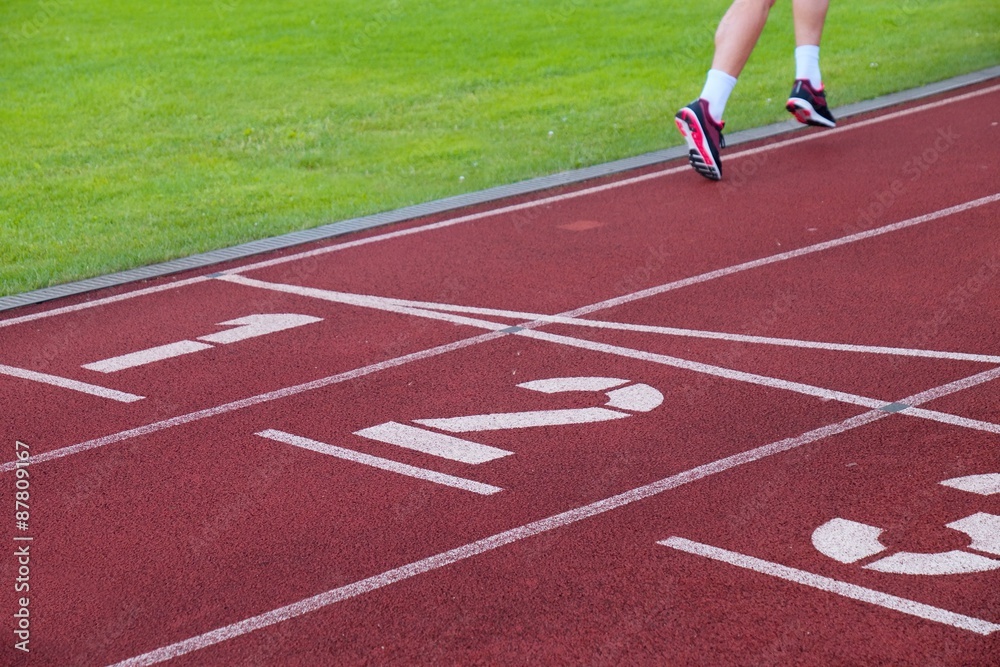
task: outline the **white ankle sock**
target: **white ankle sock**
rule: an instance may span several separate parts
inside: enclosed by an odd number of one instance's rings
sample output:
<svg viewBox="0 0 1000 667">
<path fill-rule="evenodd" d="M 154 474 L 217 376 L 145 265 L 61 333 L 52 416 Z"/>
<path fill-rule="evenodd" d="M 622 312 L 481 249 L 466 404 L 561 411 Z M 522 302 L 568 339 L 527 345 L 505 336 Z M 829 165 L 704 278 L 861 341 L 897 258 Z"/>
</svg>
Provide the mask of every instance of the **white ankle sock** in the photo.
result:
<svg viewBox="0 0 1000 667">
<path fill-rule="evenodd" d="M 709 112 L 716 122 L 721 122 L 727 101 L 733 89 L 737 82 L 736 78 L 720 70 L 710 69 L 708 73 L 704 87 L 700 97 L 708 102 Z"/>
<path fill-rule="evenodd" d="M 822 82 L 819 64 L 819 53 L 820 47 L 817 45 L 805 45 L 799 46 L 795 49 L 796 70 L 796 79 L 808 79 L 812 88 L 818 91 L 822 88 Z"/>
</svg>

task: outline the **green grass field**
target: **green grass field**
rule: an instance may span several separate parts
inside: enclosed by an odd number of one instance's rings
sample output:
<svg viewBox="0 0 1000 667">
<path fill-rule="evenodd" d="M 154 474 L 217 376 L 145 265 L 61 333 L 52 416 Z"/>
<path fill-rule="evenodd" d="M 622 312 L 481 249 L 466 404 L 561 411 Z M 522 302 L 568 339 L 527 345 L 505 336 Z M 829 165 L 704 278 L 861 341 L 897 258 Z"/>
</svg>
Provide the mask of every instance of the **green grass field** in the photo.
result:
<svg viewBox="0 0 1000 667">
<path fill-rule="evenodd" d="M 335 3 L 237 0 L 157 2 L 78 0 L 7 1 L 0 8 L 0 292 L 11 294 L 486 187 L 652 151 L 679 143 L 671 115 L 698 94 L 710 61 L 714 28 L 729 2 L 719 0 L 688 4 L 629 0 L 480 1 L 341 0 Z M 1000 4 L 993 0 L 833 0 L 823 45 L 822 70 L 834 106 L 1000 64 Z M 726 111 L 729 131 L 780 120 L 794 71 L 790 2 L 780 0 Z"/>
</svg>

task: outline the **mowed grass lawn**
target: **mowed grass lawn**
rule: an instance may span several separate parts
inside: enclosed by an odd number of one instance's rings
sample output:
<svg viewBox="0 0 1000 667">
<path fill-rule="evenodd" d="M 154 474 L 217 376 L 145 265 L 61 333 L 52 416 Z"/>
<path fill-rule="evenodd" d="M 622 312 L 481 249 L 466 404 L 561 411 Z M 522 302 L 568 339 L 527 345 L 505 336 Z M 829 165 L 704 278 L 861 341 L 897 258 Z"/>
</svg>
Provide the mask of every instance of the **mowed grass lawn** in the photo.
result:
<svg viewBox="0 0 1000 667">
<path fill-rule="evenodd" d="M 664 148 L 679 143 L 671 115 L 698 94 L 712 54 L 712 33 L 729 0 L 690 3 L 625 0 L 461 0 L 339 0 L 335 2 L 228 0 L 157 2 L 86 0 L 8 0 L 0 5 L 0 293 L 9 294 L 155 262 L 392 208 Z M 843 104 L 1000 64 L 1000 4 L 995 0 L 833 0 L 823 46 L 822 65 L 832 104 Z M 794 75 L 790 1 L 779 0 L 767 29 L 727 109 L 730 132 L 784 118 L 782 105 Z"/>
</svg>

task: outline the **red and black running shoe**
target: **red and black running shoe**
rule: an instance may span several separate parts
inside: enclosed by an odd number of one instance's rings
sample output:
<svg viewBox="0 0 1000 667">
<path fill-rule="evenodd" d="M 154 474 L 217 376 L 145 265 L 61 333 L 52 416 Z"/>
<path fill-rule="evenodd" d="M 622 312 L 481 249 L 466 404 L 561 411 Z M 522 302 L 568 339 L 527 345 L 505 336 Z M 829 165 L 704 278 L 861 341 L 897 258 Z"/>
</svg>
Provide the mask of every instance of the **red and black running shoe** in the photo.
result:
<svg viewBox="0 0 1000 667">
<path fill-rule="evenodd" d="M 717 181 L 722 179 L 722 170 L 719 149 L 725 147 L 725 141 L 722 132 L 725 122 L 717 123 L 709 114 L 707 100 L 699 99 L 680 110 L 675 117 L 675 122 L 688 147 L 691 166 L 704 177 Z"/>
<path fill-rule="evenodd" d="M 797 79 L 794 84 L 793 89 L 786 105 L 786 109 L 794 115 L 799 122 L 809 125 L 832 128 L 836 126 L 836 121 L 827 105 L 824 89 L 816 90 L 812 87 L 809 81 L 804 79 Z"/>
</svg>

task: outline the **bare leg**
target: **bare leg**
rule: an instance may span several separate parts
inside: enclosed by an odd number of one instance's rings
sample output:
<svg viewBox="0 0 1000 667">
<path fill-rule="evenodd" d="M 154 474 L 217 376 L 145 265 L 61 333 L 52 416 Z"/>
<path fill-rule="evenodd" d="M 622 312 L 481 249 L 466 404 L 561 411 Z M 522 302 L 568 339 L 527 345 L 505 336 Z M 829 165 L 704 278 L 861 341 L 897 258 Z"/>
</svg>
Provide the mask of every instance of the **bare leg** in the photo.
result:
<svg viewBox="0 0 1000 667">
<path fill-rule="evenodd" d="M 721 21 L 715 34 L 715 54 L 701 95 L 698 100 L 680 110 L 674 119 L 688 146 L 691 165 L 701 175 L 716 181 L 722 179 L 722 168 L 719 150 L 724 144 L 721 133 L 723 128 L 722 117 L 728 99 L 762 32 L 775 0 L 734 0 Z"/>
<path fill-rule="evenodd" d="M 819 46 L 829 4 L 829 0 L 793 0 L 793 14 L 796 42 L 796 46 L 811 45 Z"/>
<path fill-rule="evenodd" d="M 796 42 L 795 56 L 796 66 L 796 81 L 786 107 L 803 124 L 832 128 L 836 126 L 836 120 L 828 107 L 819 63 L 820 57 L 820 43 L 830 0 L 793 0 L 793 11 Z"/>
<path fill-rule="evenodd" d="M 715 53 L 712 64 L 712 69 L 720 70 L 733 77 L 738 77 L 745 65 L 763 29 L 774 0 L 735 0 L 721 21 L 715 36 Z M 796 0 L 796 5 L 801 4 L 811 4 L 806 0 Z M 795 30 L 798 32 L 798 23 Z"/>
</svg>

